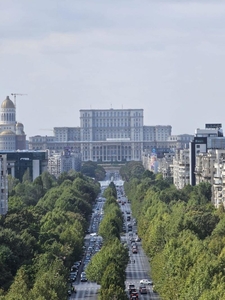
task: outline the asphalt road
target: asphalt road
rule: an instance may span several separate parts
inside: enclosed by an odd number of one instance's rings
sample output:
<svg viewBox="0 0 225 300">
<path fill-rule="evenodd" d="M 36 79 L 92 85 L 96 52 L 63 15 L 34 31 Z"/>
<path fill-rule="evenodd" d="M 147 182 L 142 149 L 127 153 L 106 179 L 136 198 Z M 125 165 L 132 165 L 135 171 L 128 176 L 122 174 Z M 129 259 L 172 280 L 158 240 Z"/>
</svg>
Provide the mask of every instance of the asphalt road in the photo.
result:
<svg viewBox="0 0 225 300">
<path fill-rule="evenodd" d="M 126 272 L 126 281 L 125 285 L 127 289 L 129 283 L 130 284 L 134 284 L 136 289 L 138 290 L 140 284 L 140 280 L 143 279 L 152 279 L 149 277 L 150 267 L 149 262 L 147 257 L 144 252 L 142 247 L 141 242 L 136 242 L 137 244 L 138 253 L 134 254 L 132 253 L 129 233 L 128 231 L 122 238 L 122 240 L 125 240 L 129 246 L 130 262 L 127 267 Z M 147 294 L 140 294 L 139 292 L 139 299 L 153 299 L 157 300 L 160 299 L 157 293 L 154 293 L 152 289 L 152 285 L 148 285 L 147 288 Z M 126 201 L 126 205 L 121 205 L 121 208 L 124 213 L 124 216 L 128 216 L 127 215 L 126 211 L 131 211 L 130 208 L 130 204 L 128 203 L 126 198 L 122 198 L 122 200 Z M 133 223 L 133 219 L 131 215 L 131 220 L 125 223 L 130 223 L 134 226 L 133 227 L 132 233 L 134 238 L 138 237 L 136 233 L 137 232 L 137 228 Z"/>
<path fill-rule="evenodd" d="M 150 279 L 149 274 L 150 268 L 147 256 L 145 254 L 142 248 L 141 242 L 137 242 L 138 250 L 138 254 L 133 254 L 131 250 L 131 246 L 129 232 L 122 234 L 121 240 L 126 241 L 129 247 L 130 261 L 127 267 L 126 272 L 126 278 L 127 278 L 125 283 L 126 289 L 130 283 L 134 284 L 138 291 L 140 280 L 143 279 Z M 80 282 L 80 275 L 77 279 L 73 284 L 77 292 L 73 294 L 69 298 L 70 300 L 74 299 L 78 299 L 87 300 L 85 299 L 93 300 L 97 300 L 97 294 L 100 286 L 93 282 Z M 147 294 L 139 294 L 139 299 L 151 299 L 158 300 L 160 299 L 156 292 L 155 294 L 152 289 L 152 285 L 147 285 Z M 127 197 L 121 196 L 121 200 L 126 202 L 124 205 L 120 204 L 121 209 L 124 213 L 125 218 L 127 215 L 127 211 L 130 211 L 130 205 L 127 201 Z M 131 223 L 133 226 L 133 237 L 135 238 L 137 237 L 136 233 L 137 229 L 133 224 L 133 219 L 131 215 L 131 221 L 125 221 L 127 228 L 127 223 Z M 88 234 L 85 239 L 86 248 L 89 244 L 90 238 L 92 237 Z M 101 211 L 102 205 L 104 204 L 100 202 L 99 206 L 99 210 L 97 212 Z M 79 275 L 82 270 L 82 265 L 79 273 Z M 91 225 L 93 222 L 93 216 L 92 218 Z"/>
</svg>

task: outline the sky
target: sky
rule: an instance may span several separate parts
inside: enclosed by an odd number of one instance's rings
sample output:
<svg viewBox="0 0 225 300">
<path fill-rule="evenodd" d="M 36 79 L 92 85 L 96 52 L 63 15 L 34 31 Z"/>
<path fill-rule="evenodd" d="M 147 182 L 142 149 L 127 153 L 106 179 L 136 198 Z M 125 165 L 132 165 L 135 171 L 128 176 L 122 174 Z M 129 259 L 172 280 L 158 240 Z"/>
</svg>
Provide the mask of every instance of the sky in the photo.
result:
<svg viewBox="0 0 225 300">
<path fill-rule="evenodd" d="M 16 98 L 17 114 L 17 121 L 22 122 L 27 137 L 38 135 L 53 135 L 53 127 L 65 126 L 74 127 L 80 125 L 79 109 L 136 109 L 144 109 L 144 125 L 172 125 L 172 134 L 194 134 L 196 128 L 204 128 L 205 123 L 221 123 L 225 126 L 225 17 L 225 1 L 215 0 L 179 0 L 46 0 L 9 0 L 0 2 L 0 103 L 9 95 L 13 101 L 12 93 L 27 94 Z"/>
</svg>

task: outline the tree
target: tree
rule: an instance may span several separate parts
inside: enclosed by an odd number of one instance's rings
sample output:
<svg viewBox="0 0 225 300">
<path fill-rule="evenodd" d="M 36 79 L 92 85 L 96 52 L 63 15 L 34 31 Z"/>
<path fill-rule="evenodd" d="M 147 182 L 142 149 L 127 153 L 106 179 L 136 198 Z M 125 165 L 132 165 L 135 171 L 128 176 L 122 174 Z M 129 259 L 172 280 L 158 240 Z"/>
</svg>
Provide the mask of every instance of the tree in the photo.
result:
<svg viewBox="0 0 225 300">
<path fill-rule="evenodd" d="M 120 270 L 120 275 L 123 283 L 125 280 L 125 272 L 128 261 L 129 260 L 128 251 L 120 242 L 118 239 L 110 240 L 107 244 L 102 247 L 101 251 L 100 251 L 94 255 L 86 270 L 86 273 L 89 280 L 94 281 L 98 283 L 100 283 L 103 277 L 103 275 L 107 267 L 110 263 L 114 263 Z"/>
<path fill-rule="evenodd" d="M 193 231 L 196 235 L 197 234 L 200 239 L 203 239 L 210 235 L 218 223 L 219 222 L 219 218 L 214 214 L 210 211 L 205 211 L 207 210 L 202 207 L 197 210 L 192 209 L 187 212 L 184 219 L 183 226 L 185 229 L 189 229 Z"/>
<path fill-rule="evenodd" d="M 101 281 L 101 288 L 104 289 L 109 289 L 111 284 L 115 286 L 120 287 L 124 290 L 125 289 L 124 282 L 124 276 L 121 276 L 122 274 L 121 270 L 116 264 L 112 262 L 107 267 L 104 273 L 103 274 Z"/>
<path fill-rule="evenodd" d="M 110 288 L 105 289 L 101 288 L 100 291 L 100 300 L 127 300 L 127 296 L 124 290 L 124 289 L 119 286 L 111 284 L 109 287 Z"/>
<path fill-rule="evenodd" d="M 81 173 L 92 178 L 95 178 L 97 180 L 104 180 L 106 172 L 105 171 L 103 167 L 99 165 L 95 162 L 91 161 L 86 161 L 88 162 L 84 162 L 81 168 Z"/>
<path fill-rule="evenodd" d="M 126 181 L 128 181 L 132 178 L 138 178 L 140 179 L 145 171 L 145 170 L 141 162 L 138 162 L 132 161 L 125 164 L 125 165 L 120 168 L 120 174 L 122 178 Z"/>
<path fill-rule="evenodd" d="M 8 175 L 8 188 L 9 196 L 12 196 L 13 195 L 13 191 L 15 187 L 19 182 L 20 181 L 11 175 Z"/>
<path fill-rule="evenodd" d="M 23 183 L 27 182 L 31 182 L 31 179 L 30 170 L 28 167 L 24 173 L 22 180 Z"/>
<path fill-rule="evenodd" d="M 29 282 L 29 278 L 23 266 L 18 271 L 14 279 L 14 281 L 10 288 L 5 300 L 28 300 L 30 299 L 29 292 L 30 287 Z"/>
<path fill-rule="evenodd" d="M 39 276 L 35 282 L 33 289 L 31 290 L 31 294 L 30 299 L 35 300 L 43 297 L 43 299 L 54 300 L 65 300 L 67 299 L 66 290 L 66 278 L 58 273 L 57 269 L 54 269 L 50 268 L 50 270 L 44 273 L 40 276 Z"/>
</svg>

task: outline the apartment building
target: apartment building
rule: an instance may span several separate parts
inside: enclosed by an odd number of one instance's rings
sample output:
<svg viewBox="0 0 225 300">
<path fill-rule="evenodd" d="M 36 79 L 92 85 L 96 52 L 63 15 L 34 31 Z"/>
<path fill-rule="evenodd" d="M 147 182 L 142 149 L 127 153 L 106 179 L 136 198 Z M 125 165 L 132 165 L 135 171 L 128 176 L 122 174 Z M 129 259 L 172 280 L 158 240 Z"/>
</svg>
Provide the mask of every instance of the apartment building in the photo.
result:
<svg viewBox="0 0 225 300">
<path fill-rule="evenodd" d="M 177 149 L 173 158 L 173 164 L 172 169 L 173 175 L 173 182 L 177 189 L 181 189 L 185 186 L 189 184 L 189 172 L 190 168 L 189 153 L 189 149 Z"/>
<path fill-rule="evenodd" d="M 218 124 L 206 124 L 204 129 L 196 129 L 195 134 L 194 140 L 190 142 L 190 184 L 192 185 L 196 185 L 196 160 L 197 156 L 201 153 L 207 153 L 209 149 L 210 150 L 221 149 L 225 149 L 225 138 L 223 135 L 222 126 L 219 122 Z"/>
<path fill-rule="evenodd" d="M 163 154 L 165 155 L 161 158 L 158 158 L 158 172 L 162 174 L 164 179 L 168 178 L 172 178 L 173 176 L 173 159 L 175 155 L 175 153 L 173 152 L 168 152 Z"/>
<path fill-rule="evenodd" d="M 61 173 L 66 172 L 73 170 L 77 171 L 78 173 L 81 169 L 81 153 L 75 153 L 73 152 L 68 148 L 61 153 L 51 153 L 49 156 L 48 165 L 48 169 L 49 173 L 53 175 L 57 178 Z"/>
</svg>

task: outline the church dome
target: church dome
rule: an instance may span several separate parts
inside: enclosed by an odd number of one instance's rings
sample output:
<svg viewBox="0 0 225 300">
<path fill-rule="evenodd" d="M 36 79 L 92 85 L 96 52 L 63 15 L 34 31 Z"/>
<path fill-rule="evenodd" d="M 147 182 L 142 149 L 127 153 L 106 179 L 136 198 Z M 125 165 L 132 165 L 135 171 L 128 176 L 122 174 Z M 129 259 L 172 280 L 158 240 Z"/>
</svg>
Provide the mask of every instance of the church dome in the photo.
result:
<svg viewBox="0 0 225 300">
<path fill-rule="evenodd" d="M 22 123 L 18 122 L 17 121 L 16 127 L 24 127 L 24 125 Z"/>
<path fill-rule="evenodd" d="M 13 131 L 9 130 L 5 130 L 1 132 L 0 135 L 0 136 L 7 135 L 15 135 L 15 133 Z"/>
<path fill-rule="evenodd" d="M 2 102 L 1 107 L 2 109 L 11 108 L 15 108 L 15 106 L 12 100 L 11 101 L 8 95 L 5 100 Z"/>
</svg>

